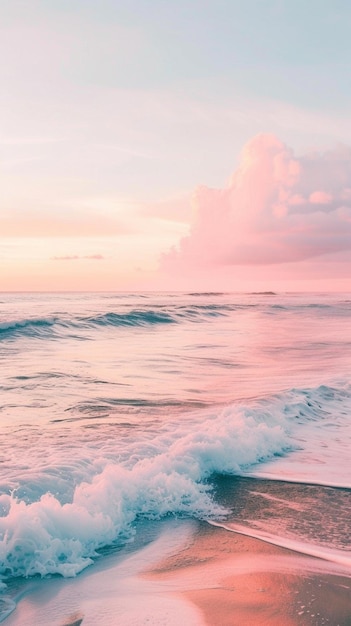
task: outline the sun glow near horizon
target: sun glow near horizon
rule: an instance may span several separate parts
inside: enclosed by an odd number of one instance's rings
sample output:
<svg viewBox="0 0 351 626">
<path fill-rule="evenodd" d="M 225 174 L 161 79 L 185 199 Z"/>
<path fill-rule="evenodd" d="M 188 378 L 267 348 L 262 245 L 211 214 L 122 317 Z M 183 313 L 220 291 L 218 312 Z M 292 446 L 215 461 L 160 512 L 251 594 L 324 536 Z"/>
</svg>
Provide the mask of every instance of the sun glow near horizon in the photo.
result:
<svg viewBox="0 0 351 626">
<path fill-rule="evenodd" d="M 135 289 L 314 290 L 350 290 L 351 237 L 351 127 L 348 114 L 350 91 L 344 80 L 345 49 L 351 49 L 347 25 L 351 23 L 351 8 L 342 1 L 337 11 L 328 6 L 317 12 L 300 4 L 268 2 L 263 8 L 253 0 L 246 6 L 225 0 L 202 8 L 196 0 L 166 6 L 157 0 L 151 9 L 144 0 L 136 0 L 137 8 L 110 0 L 89 7 L 79 0 L 64 8 L 55 1 L 44 6 L 35 0 L 3 4 L 0 51 L 9 62 L 0 69 L 4 95 L 0 171 L 0 290 L 116 290 Z M 333 23 L 333 50 L 316 45 L 322 36 L 331 34 L 329 23 Z M 298 27 L 299 49 L 294 46 Z"/>
</svg>

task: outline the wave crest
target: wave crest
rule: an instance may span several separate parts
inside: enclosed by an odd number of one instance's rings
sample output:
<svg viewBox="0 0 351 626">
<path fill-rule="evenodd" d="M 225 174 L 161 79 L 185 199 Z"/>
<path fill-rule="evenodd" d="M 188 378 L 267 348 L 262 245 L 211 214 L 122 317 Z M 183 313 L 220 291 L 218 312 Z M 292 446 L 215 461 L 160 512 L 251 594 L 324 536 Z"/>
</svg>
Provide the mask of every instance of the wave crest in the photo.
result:
<svg viewBox="0 0 351 626">
<path fill-rule="evenodd" d="M 6 322 L 0 322 L 0 340 L 3 338 L 9 338 L 22 335 L 23 336 L 39 337 L 47 335 L 55 324 L 57 320 L 51 316 L 47 318 L 32 318 L 8 321 Z"/>
<path fill-rule="evenodd" d="M 11 495 L 3 495 L 0 499 L 0 574 L 5 577 L 56 574 L 72 577 L 90 564 L 101 547 L 128 540 L 135 532 L 135 521 L 142 519 L 159 519 L 167 515 L 184 515 L 199 518 L 221 517 L 226 512 L 211 496 L 210 477 L 215 473 L 239 473 L 248 466 L 281 453 L 290 447 L 286 426 L 280 410 L 271 412 L 235 405 L 206 416 L 201 413 L 190 422 L 172 424 L 167 431 L 153 438 L 152 445 L 147 441 L 129 449 L 124 461 L 111 462 L 89 481 L 84 481 L 77 485 L 71 502 L 62 503 L 52 493 L 45 493 L 38 501 L 26 502 Z"/>
</svg>

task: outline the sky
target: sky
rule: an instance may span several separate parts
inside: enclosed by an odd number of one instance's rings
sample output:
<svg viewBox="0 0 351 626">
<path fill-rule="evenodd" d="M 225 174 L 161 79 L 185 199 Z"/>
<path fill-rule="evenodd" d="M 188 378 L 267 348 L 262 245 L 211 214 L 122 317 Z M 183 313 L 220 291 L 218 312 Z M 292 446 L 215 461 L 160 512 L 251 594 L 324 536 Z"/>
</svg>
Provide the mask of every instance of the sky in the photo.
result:
<svg viewBox="0 0 351 626">
<path fill-rule="evenodd" d="M 351 37 L 351 3 L 344 0 L 164 0 L 1 0 L 0 7 L 0 291 L 179 289 L 210 290 L 351 291 Z"/>
</svg>

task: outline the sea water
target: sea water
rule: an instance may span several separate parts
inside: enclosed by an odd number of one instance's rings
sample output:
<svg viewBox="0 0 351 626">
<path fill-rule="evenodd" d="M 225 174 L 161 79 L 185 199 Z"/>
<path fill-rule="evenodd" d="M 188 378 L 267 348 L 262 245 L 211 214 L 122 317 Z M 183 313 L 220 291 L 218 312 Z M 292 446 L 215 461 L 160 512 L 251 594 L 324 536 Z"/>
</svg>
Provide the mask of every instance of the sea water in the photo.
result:
<svg viewBox="0 0 351 626">
<path fill-rule="evenodd" d="M 137 552 L 145 543 L 145 527 L 157 529 L 166 519 L 203 520 L 351 568 L 349 533 L 351 474 L 351 297 L 345 294 L 193 293 L 1 294 L 0 299 L 0 582 L 3 591 L 2 618 L 13 608 L 7 591 L 30 577 L 72 577 L 126 547 Z"/>
</svg>

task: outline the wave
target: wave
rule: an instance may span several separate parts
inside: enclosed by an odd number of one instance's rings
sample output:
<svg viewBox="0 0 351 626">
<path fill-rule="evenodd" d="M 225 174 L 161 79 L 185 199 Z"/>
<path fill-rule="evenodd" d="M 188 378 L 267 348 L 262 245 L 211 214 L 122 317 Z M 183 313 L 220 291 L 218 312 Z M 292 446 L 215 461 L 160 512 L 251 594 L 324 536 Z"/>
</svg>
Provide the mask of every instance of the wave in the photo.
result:
<svg viewBox="0 0 351 626">
<path fill-rule="evenodd" d="M 90 564 L 101 548 L 115 543 L 128 541 L 134 534 L 136 521 L 143 519 L 159 519 L 167 515 L 182 515 L 203 518 L 222 516 L 226 511 L 212 497 L 209 479 L 215 473 L 240 473 L 245 467 L 281 453 L 291 447 L 285 425 L 281 420 L 279 406 L 273 406 L 270 414 L 262 415 L 262 408 L 236 405 L 205 415 L 201 411 L 188 422 L 169 424 L 166 430 L 151 440 L 133 442 L 100 472 L 91 479 L 79 483 L 76 487 L 71 502 L 62 503 L 53 493 L 57 491 L 57 482 L 53 479 L 52 491 L 44 493 L 37 501 L 28 502 L 17 498 L 15 493 L 0 496 L 0 572 L 4 577 L 58 574 L 72 577 Z"/>
<path fill-rule="evenodd" d="M 180 305 L 172 307 L 163 305 L 155 306 L 151 309 L 139 310 L 135 309 L 125 313 L 121 313 L 109 312 L 95 316 L 79 318 L 79 322 L 92 326 L 145 326 L 163 324 L 174 324 L 189 321 L 189 322 L 207 320 L 208 318 L 226 316 L 229 312 L 245 308 L 250 308 L 255 305 L 219 304 L 200 304 L 196 305 Z"/>
<path fill-rule="evenodd" d="M 80 321 L 86 324 L 93 326 L 145 326 L 159 324 L 166 324 L 175 323 L 176 319 L 166 312 L 150 310 L 133 310 L 127 313 L 120 313 L 109 312 L 95 316 L 80 318 Z"/>
<path fill-rule="evenodd" d="M 350 304 L 346 301 L 342 301 L 335 305 L 335 303 L 328 304 L 330 303 L 314 302 L 310 303 L 286 304 L 274 304 L 270 305 L 267 309 L 268 311 L 273 310 L 281 310 L 294 312 L 297 311 L 305 311 L 310 309 L 314 309 L 318 311 L 325 312 L 329 312 L 331 311 L 341 313 L 351 314 L 351 306 L 341 306 L 343 305 Z"/>
<path fill-rule="evenodd" d="M 18 320 L 12 320 L 5 322 L 0 322 L 0 340 L 3 338 L 9 338 L 21 335 L 36 337 L 41 337 L 48 334 L 57 321 L 55 317 L 49 317 L 47 318 L 26 318 Z"/>
<path fill-rule="evenodd" d="M 70 338 L 81 338 L 78 332 L 101 327 L 135 327 L 177 323 L 175 317 L 165 312 L 161 312 L 149 310 L 142 311 L 135 310 L 122 314 L 111 312 L 88 317 L 77 317 L 69 319 L 62 317 L 34 318 L 15 320 L 0 323 L 0 340 L 12 340 L 22 337 L 40 339 L 40 338 L 61 337 L 63 333 L 69 334 Z"/>
<path fill-rule="evenodd" d="M 275 296 L 279 295 L 275 292 L 271 291 L 259 291 L 255 292 L 249 292 L 251 296 L 252 295 L 258 295 L 271 296 Z"/>
<path fill-rule="evenodd" d="M 11 320 L 0 323 L 0 339 L 11 339 L 23 336 L 37 338 L 59 335 L 66 331 L 70 332 L 97 328 L 120 327 L 145 327 L 170 324 L 175 324 L 187 321 L 191 322 L 204 320 L 213 317 L 226 315 L 228 311 L 233 310 L 232 306 L 208 305 L 199 305 L 197 306 L 180 306 L 172 308 L 162 306 L 151 309 L 134 309 L 124 313 L 107 312 L 96 315 L 70 318 L 57 316 L 44 318 L 27 318 L 16 320 Z"/>
<path fill-rule="evenodd" d="M 343 317 L 351 317 L 351 308 L 347 301 L 332 304 L 328 303 L 276 303 L 261 305 L 256 302 L 223 302 L 219 301 L 203 303 L 192 300 L 187 303 L 171 304 L 155 304 L 151 307 L 146 305 L 139 308 L 131 308 L 127 305 L 120 305 L 120 310 L 107 310 L 88 316 L 71 315 L 60 313 L 55 313 L 47 317 L 28 318 L 7 320 L 0 322 L 0 340 L 9 340 L 21 337 L 34 338 L 59 338 L 65 335 L 71 338 L 84 339 L 89 338 L 85 332 L 90 330 L 108 328 L 153 328 L 176 324 L 209 322 L 218 318 L 229 316 L 241 311 L 247 311 L 262 308 L 263 314 L 276 315 L 285 314 L 285 312 L 296 313 L 300 311 L 313 310 L 319 315 L 335 315 Z M 193 296 L 226 295 L 219 293 L 194 293 Z M 273 292 L 261 292 L 267 295 L 274 295 Z"/>
<path fill-rule="evenodd" d="M 3 494 L 0 498 L 0 573 L 3 577 L 60 574 L 65 577 L 74 576 L 91 563 L 102 548 L 129 541 L 136 532 L 137 522 L 144 519 L 156 520 L 168 515 L 187 516 L 203 519 L 224 520 L 227 510 L 214 498 L 213 479 L 215 475 L 242 475 L 251 468 L 302 447 L 303 438 L 294 436 L 295 431 L 316 424 L 318 428 L 334 414 L 344 415 L 343 399 L 350 403 L 351 393 L 349 388 L 340 389 L 323 386 L 314 389 L 289 391 L 278 396 L 253 401 L 249 404 L 234 404 L 221 409 L 209 409 L 183 415 L 181 420 L 168 422 L 158 429 L 125 435 L 105 445 L 105 465 L 93 476 L 97 443 L 75 442 L 75 453 L 79 458 L 71 460 L 71 466 L 87 472 L 72 491 L 73 495 L 68 502 L 60 499 L 56 474 L 63 476 L 56 458 L 54 466 L 55 472 L 47 468 L 43 470 L 42 481 L 46 491 L 30 501 L 17 497 L 15 492 Z M 92 464 L 85 469 L 88 450 Z M 72 454 L 72 446 L 68 440 L 67 453 Z M 52 489 L 48 488 L 51 475 Z M 38 482 L 38 471 L 34 478 Z"/>
<path fill-rule="evenodd" d="M 187 294 L 187 295 L 196 297 L 198 296 L 202 297 L 213 296 L 223 296 L 227 294 L 227 292 L 192 292 Z"/>
</svg>

